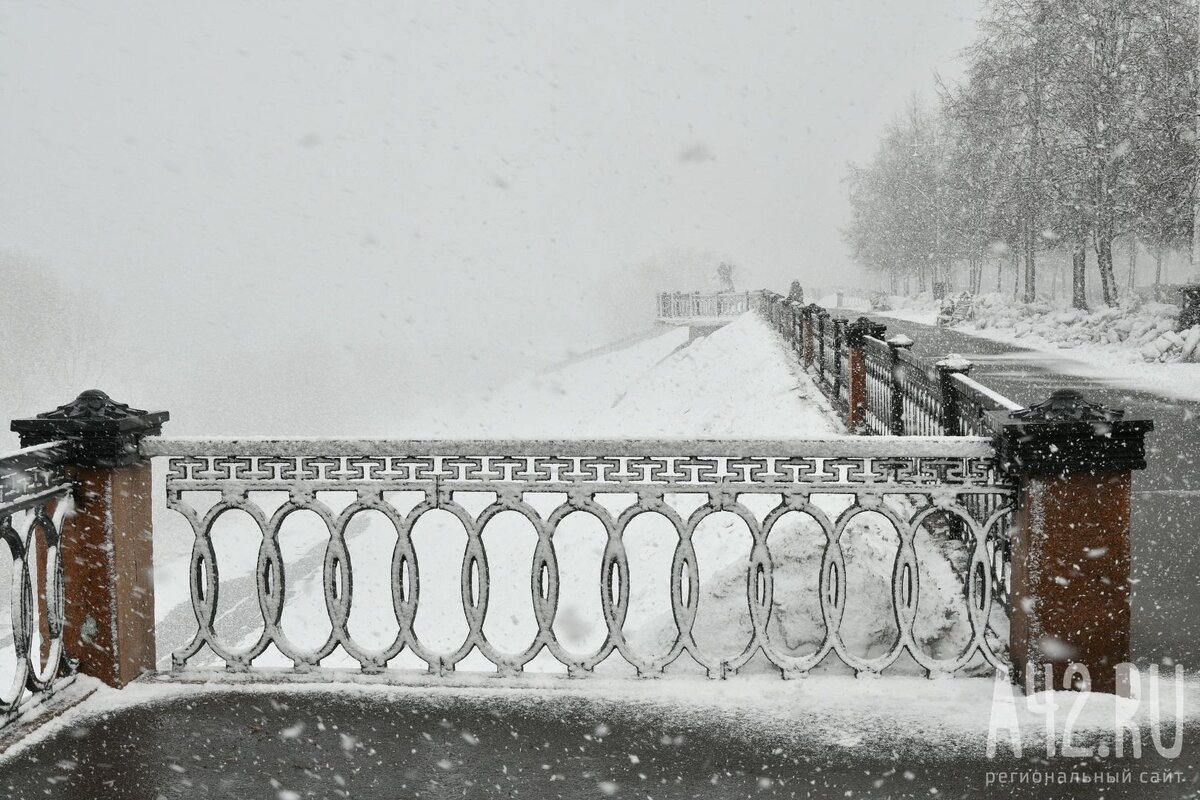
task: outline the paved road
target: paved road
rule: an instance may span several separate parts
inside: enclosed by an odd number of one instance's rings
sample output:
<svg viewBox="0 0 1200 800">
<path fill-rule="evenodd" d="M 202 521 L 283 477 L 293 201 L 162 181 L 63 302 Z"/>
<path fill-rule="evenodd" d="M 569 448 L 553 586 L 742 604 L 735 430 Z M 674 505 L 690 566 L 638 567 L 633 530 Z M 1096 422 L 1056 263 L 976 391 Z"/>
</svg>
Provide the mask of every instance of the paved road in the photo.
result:
<svg viewBox="0 0 1200 800">
<path fill-rule="evenodd" d="M 933 747 L 907 717 L 854 729 L 821 727 L 818 715 L 797 714 L 808 725 L 770 725 L 734 706 L 706 706 L 686 714 L 668 704 L 549 692 L 541 698 L 525 692 L 479 694 L 428 689 L 395 697 L 386 693 L 293 695 L 285 688 L 254 694 L 214 692 L 116 711 L 69 725 L 0 764 L 0 796 L 14 800 L 41 798 L 101 799 L 214 798 L 297 800 L 304 798 L 639 798 L 864 798 L 1019 797 L 1042 800 L 1095 794 L 1079 784 L 987 786 L 988 772 L 1069 773 L 1091 778 L 1098 773 L 1178 771 L 1188 785 L 1199 779 L 1196 746 L 1186 744 L 1179 759 L 1163 760 L 1147 740 L 1140 760 L 1057 758 L 1047 764 L 1044 749 L 1026 748 L 1023 760 L 1001 746 L 995 759 L 986 759 L 982 743 L 968 739 Z M 1185 785 L 1105 785 L 1102 797 L 1150 799 L 1183 796 Z M 1091 749 L 1112 736 L 1076 732 L 1073 744 Z M 1184 742 L 1194 742 L 1195 730 L 1184 729 Z"/>
<path fill-rule="evenodd" d="M 1062 360 L 1047 354 L 918 323 L 879 317 L 888 327 L 888 336 L 903 333 L 914 340 L 914 353 L 924 357 L 939 357 L 953 351 L 976 363 L 971 376 L 1024 405 L 1042 401 L 1056 388 L 1077 387 L 1088 399 L 1155 420 L 1155 429 L 1148 441 L 1148 469 L 1135 475 L 1133 510 L 1134 619 L 1133 652 L 1138 663 L 1176 661 L 1190 670 L 1200 668 L 1200 468 L 1196 463 L 1200 445 L 1200 403 L 1171 399 L 1154 393 L 1113 387 L 1099 380 L 1072 376 L 1061 369 Z"/>
</svg>

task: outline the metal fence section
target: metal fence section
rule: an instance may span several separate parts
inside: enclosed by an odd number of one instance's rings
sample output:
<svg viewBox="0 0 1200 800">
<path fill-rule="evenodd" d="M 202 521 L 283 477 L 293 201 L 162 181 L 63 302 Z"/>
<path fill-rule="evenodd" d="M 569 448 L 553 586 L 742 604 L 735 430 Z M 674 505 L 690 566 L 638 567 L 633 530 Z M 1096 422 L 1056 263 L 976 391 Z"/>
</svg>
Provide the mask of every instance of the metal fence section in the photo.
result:
<svg viewBox="0 0 1200 800">
<path fill-rule="evenodd" d="M 0 695 L 0 728 L 14 720 L 32 705 L 53 693 L 72 678 L 73 669 L 64 652 L 64 597 L 61 522 L 71 503 L 72 484 L 64 477 L 61 465 L 67 450 L 64 445 L 56 443 L 26 448 L 0 458 L 0 536 L 10 560 L 3 573 L 8 580 L 9 618 L 0 630 L 0 660 L 4 674 L 13 676 Z"/>
<path fill-rule="evenodd" d="M 886 342 L 868 335 L 864 340 L 866 375 L 866 390 L 867 396 L 865 425 L 869 432 L 878 435 L 887 435 L 892 433 L 892 369 L 893 354 Z"/>
<path fill-rule="evenodd" d="M 189 574 L 197 631 L 193 640 L 173 655 L 174 670 L 185 670 L 205 646 L 233 671 L 249 671 L 271 644 L 301 671 L 317 667 L 339 647 L 367 672 L 381 672 L 406 648 L 436 674 L 451 672 L 475 649 L 502 674 L 517 673 L 545 649 L 573 676 L 586 675 L 615 653 L 644 676 L 657 675 L 686 653 L 715 678 L 736 672 L 760 654 L 785 676 L 803 674 L 834 654 L 858 673 L 882 673 L 906 652 L 929 673 L 952 673 L 970 664 L 1001 665 L 1005 635 L 988 628 L 1006 577 L 995 569 L 1015 495 L 1012 485 L 997 471 L 991 442 L 976 438 L 852 437 L 827 441 L 305 441 L 145 439 L 141 454 L 164 459 L 166 505 L 186 517 L 195 535 Z M 728 511 L 743 521 L 750 535 L 744 562 L 744 597 L 751 630 L 740 654 L 718 654 L 697 643 L 695 630 L 702 586 L 693 535 L 706 517 Z M 413 530 L 420 517 L 436 509 L 451 513 L 468 535 L 457 588 L 470 632 L 452 652 L 437 652 L 419 637 L 413 622 L 424 599 Z M 635 517 L 653 512 L 670 521 L 669 613 L 677 631 L 666 652 L 647 654 L 633 647 L 624 629 L 634 588 L 624 533 Z M 289 641 L 280 622 L 293 580 L 280 553 L 280 531 L 286 517 L 305 508 L 318 514 L 329 530 L 321 577 L 331 631 L 320 647 L 304 649 Z M 390 557 L 391 606 L 372 610 L 395 618 L 398 632 L 389 647 L 369 651 L 353 638 L 346 624 L 355 600 L 353 571 L 346 544 L 347 527 L 357 513 L 380 511 L 396 530 Z M 262 531 L 253 599 L 264 621 L 260 638 L 242 650 L 222 640 L 214 626 L 222 583 L 211 532 L 220 516 L 236 508 L 249 514 Z M 848 648 L 842 635 L 854 598 L 846 557 L 865 514 L 894 529 L 897 548 L 887 571 L 891 587 L 881 589 L 896 636 L 883 652 L 865 654 Z M 925 609 L 919 576 L 925 567 L 916 540 L 946 528 L 953 519 L 966 543 L 961 579 L 969 637 L 954 654 L 926 652 L 916 629 Z M 818 605 L 825 637 L 812 652 L 798 652 L 778 630 L 779 604 L 795 597 L 778 589 L 780 562 L 769 537 L 781 518 L 794 512 L 821 531 L 820 572 L 805 589 Z M 512 579 L 528 583 L 537 634 L 520 652 L 501 652 L 483 633 L 491 586 Z M 594 582 L 562 581 L 554 534 L 565 517 L 579 511 L 600 521 L 607 537 Z M 488 522 L 504 511 L 516 512 L 530 522 L 538 540 L 527 574 L 499 576 L 491 571 L 483 534 Z M 570 652 L 553 627 L 562 597 L 584 593 L 598 595 L 606 630 L 603 643 L 591 653 Z M 337 512 L 322 499 L 322 492 L 352 492 L 354 500 Z M 287 500 L 270 514 L 258 502 L 263 493 L 286 493 Z M 190 501 L 193 492 L 220 499 L 200 513 Z M 417 493 L 419 499 L 407 510 L 392 503 L 396 493 Z M 482 492 L 489 498 L 482 510 L 465 497 Z"/>
<path fill-rule="evenodd" d="M 862 317 L 852 323 L 816 305 L 799 306 L 772 292 L 762 292 L 758 307 L 763 317 L 785 337 L 819 386 L 854 433 L 905 436 L 992 436 L 988 420 L 990 411 L 1015 411 L 1021 406 L 969 377 L 971 363 L 955 356 L 931 363 L 911 353 L 907 338 L 884 339 L 885 327 Z M 851 374 L 861 367 L 862 376 Z"/>
</svg>

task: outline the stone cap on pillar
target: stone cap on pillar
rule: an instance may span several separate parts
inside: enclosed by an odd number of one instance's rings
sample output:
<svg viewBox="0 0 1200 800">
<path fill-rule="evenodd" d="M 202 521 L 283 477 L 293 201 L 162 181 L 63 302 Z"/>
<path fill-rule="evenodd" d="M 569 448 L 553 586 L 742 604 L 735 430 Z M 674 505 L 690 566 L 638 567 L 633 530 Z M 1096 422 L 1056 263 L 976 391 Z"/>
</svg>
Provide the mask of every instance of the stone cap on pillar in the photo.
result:
<svg viewBox="0 0 1200 800">
<path fill-rule="evenodd" d="M 1113 409 L 1087 401 L 1076 389 L 1063 389 L 1054 391 L 1048 400 L 1025 409 L 1009 412 L 990 412 L 993 430 L 997 431 L 998 454 L 1001 466 L 1007 472 L 1018 475 L 1052 475 L 1088 472 L 1117 472 L 1137 470 L 1146 468 L 1144 436 L 1155 427 L 1151 419 L 1128 417 L 1123 410 Z"/>
<path fill-rule="evenodd" d="M 72 402 L 31 418 L 11 421 L 11 430 L 19 434 L 22 448 L 55 441 L 66 441 L 71 445 L 74 464 L 90 467 L 107 467 L 126 466 L 139 461 L 138 444 L 143 437 L 161 434 L 162 424 L 170 418 L 167 411 L 148 412 L 116 402 L 100 390 L 86 390 Z"/>
</svg>

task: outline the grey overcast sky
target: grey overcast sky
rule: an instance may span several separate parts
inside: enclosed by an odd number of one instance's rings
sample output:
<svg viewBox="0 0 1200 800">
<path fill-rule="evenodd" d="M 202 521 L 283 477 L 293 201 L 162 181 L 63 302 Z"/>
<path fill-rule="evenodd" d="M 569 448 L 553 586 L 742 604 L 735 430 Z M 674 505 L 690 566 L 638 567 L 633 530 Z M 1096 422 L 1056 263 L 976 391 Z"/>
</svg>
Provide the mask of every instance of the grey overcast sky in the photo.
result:
<svg viewBox="0 0 1200 800">
<path fill-rule="evenodd" d="M 217 350 L 319 338 L 356 348 L 419 347 L 431 341 L 459 354 L 501 339 L 522 352 L 550 356 L 559 345 L 611 334 L 601 323 L 651 299 L 631 296 L 620 310 L 592 300 L 668 253 L 720 254 L 737 262 L 740 285 L 783 288 L 794 275 L 826 284 L 844 279 L 849 262 L 839 235 L 846 210 L 844 162 L 869 158 L 880 130 L 916 90 L 931 94 L 933 72 L 958 73 L 957 54 L 970 38 L 978 3 L 970 0 L 808 0 L 804 2 L 263 2 L 1 2 L 0 7 L 0 248 L 36 257 L 66 279 L 103 288 L 141 339 L 185 351 L 202 339 Z"/>
</svg>

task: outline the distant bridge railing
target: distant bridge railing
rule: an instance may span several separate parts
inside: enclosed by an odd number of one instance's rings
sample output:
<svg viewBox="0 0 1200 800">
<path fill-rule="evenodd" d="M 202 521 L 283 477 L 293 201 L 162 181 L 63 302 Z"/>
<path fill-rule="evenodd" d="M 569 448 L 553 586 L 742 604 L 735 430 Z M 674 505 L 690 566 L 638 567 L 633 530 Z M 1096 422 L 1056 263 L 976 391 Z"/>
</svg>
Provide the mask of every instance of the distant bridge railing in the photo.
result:
<svg viewBox="0 0 1200 800">
<path fill-rule="evenodd" d="M 745 292 L 701 293 L 662 292 L 657 295 L 657 317 L 658 321 L 682 323 L 697 320 L 723 320 L 732 318 L 748 312 L 752 309 L 752 297 L 757 293 Z"/>
</svg>

